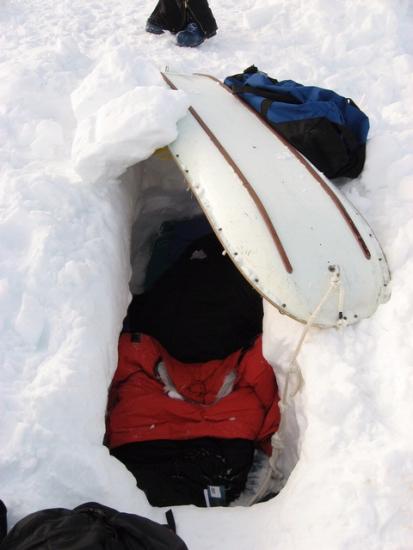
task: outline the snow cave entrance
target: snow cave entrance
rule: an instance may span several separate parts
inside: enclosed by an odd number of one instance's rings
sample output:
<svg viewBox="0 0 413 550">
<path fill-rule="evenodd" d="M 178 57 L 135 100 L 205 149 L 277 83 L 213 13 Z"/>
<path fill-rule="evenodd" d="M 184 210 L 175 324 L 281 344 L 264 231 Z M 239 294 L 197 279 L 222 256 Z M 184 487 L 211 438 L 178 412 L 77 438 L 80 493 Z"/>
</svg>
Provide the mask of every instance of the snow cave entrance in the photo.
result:
<svg viewBox="0 0 413 550">
<path fill-rule="evenodd" d="M 279 423 L 277 387 L 273 370 L 263 358 L 261 340 L 263 311 L 262 298 L 243 277 L 226 254 L 167 148 L 158 151 L 148 159 L 130 168 L 124 176 L 129 180 L 136 195 L 136 205 L 131 237 L 131 273 L 130 288 L 133 298 L 125 318 L 119 346 L 119 361 L 109 397 L 107 442 L 112 454 L 130 470 L 153 506 L 192 504 L 199 506 L 249 505 L 272 498 L 278 492 L 270 469 L 271 437 Z"/>
</svg>

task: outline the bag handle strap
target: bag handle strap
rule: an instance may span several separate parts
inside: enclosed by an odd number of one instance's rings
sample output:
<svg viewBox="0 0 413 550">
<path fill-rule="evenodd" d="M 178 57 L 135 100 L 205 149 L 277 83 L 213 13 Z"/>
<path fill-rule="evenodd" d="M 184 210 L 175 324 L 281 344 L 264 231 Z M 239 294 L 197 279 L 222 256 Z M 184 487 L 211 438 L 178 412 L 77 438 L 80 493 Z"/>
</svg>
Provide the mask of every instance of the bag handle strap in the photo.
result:
<svg viewBox="0 0 413 550">
<path fill-rule="evenodd" d="M 252 86 L 248 84 L 242 85 L 243 84 L 237 85 L 231 85 L 232 92 L 238 95 L 239 94 L 250 93 L 264 98 L 273 101 L 281 102 L 291 104 L 301 104 L 302 102 L 298 99 L 288 92 L 271 90 L 259 87 Z"/>
<path fill-rule="evenodd" d="M 175 519 L 171 508 L 165 512 L 165 514 L 167 523 L 166 527 L 170 529 L 175 535 L 176 533 L 176 526 Z"/>
</svg>

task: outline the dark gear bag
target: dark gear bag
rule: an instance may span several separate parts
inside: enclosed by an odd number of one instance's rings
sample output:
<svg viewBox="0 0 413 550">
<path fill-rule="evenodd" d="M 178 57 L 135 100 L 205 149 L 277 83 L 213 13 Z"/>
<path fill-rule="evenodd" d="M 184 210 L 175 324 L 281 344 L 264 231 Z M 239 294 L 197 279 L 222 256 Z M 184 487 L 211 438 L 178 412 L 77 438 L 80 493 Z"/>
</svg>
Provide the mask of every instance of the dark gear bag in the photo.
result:
<svg viewBox="0 0 413 550">
<path fill-rule="evenodd" d="M 121 513 L 111 508 L 93 502 L 83 504 L 72 510 L 57 508 L 42 510 L 31 514 L 19 521 L 11 530 L 0 545 L 0 550 L 187 550 L 187 546 L 172 530 L 148 519 L 133 514 Z"/>
<path fill-rule="evenodd" d="M 210 506 L 226 506 L 239 496 L 244 489 L 254 454 L 254 442 L 238 438 L 226 439 L 204 437 L 189 440 L 173 441 L 161 440 L 129 443 L 111 450 L 111 454 L 120 460 L 136 478 L 138 487 L 144 491 L 150 504 L 154 506 L 168 506 L 194 504 L 201 507 Z"/>
<path fill-rule="evenodd" d="M 159 235 L 154 244 L 152 249 L 145 276 L 144 287 L 145 291 L 149 289 L 162 275 L 162 274 L 176 262 L 188 246 L 199 238 L 212 233 L 212 229 L 207 219 L 203 214 L 192 218 L 180 220 L 170 220 L 162 223 L 159 230 Z"/>
<path fill-rule="evenodd" d="M 222 255 L 223 249 L 215 234 L 202 237 L 190 244 L 176 263 L 164 272 L 148 291 L 140 295 L 135 295 L 129 307 L 123 328 L 127 332 L 141 332 L 157 339 L 175 359 L 185 363 L 204 362 L 214 359 L 222 359 L 239 349 L 249 346 L 262 331 L 263 306 L 261 297 L 243 277 L 227 255 Z"/>
<path fill-rule="evenodd" d="M 208 4 L 207 0 L 160 0 L 148 20 L 148 21 L 160 27 L 173 33 L 176 33 L 184 29 L 189 22 L 196 22 L 207 38 L 214 36 L 217 30 L 217 26 L 216 21 Z"/>
<path fill-rule="evenodd" d="M 329 178 L 345 177 L 356 178 L 362 171 L 365 160 L 366 143 L 369 126 L 368 118 L 351 99 L 342 97 L 333 91 L 312 86 L 305 86 L 291 80 L 279 81 L 258 70 L 255 66 L 250 66 L 243 73 L 227 77 L 224 82 L 231 90 L 251 106 L 280 134 L 311 162 L 319 170 Z"/>
</svg>

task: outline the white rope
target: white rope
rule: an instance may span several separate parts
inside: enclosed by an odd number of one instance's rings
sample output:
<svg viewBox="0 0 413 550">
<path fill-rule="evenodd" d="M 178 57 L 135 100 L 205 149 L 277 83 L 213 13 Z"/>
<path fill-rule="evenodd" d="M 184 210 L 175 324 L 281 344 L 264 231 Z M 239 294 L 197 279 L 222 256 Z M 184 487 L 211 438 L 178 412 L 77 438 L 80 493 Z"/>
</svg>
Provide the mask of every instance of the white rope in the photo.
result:
<svg viewBox="0 0 413 550">
<path fill-rule="evenodd" d="M 346 319 L 343 315 L 344 299 L 344 287 L 340 283 L 339 287 L 338 308 L 339 313 L 339 317 L 337 322 L 337 326 L 340 327 L 345 325 L 346 323 Z"/>
<path fill-rule="evenodd" d="M 286 380 L 282 397 L 281 402 L 285 406 L 289 398 L 290 397 L 294 397 L 301 388 L 303 383 L 302 373 L 297 361 L 298 356 L 309 331 L 311 329 L 315 322 L 319 313 L 330 296 L 331 293 L 337 288 L 339 288 L 338 308 L 338 319 L 337 324 L 341 324 L 343 320 L 342 314 L 343 310 L 344 295 L 342 288 L 340 274 L 340 270 L 338 266 L 331 266 L 332 276 L 331 274 L 329 286 L 315 309 L 308 319 L 294 352 L 288 369 L 286 375 Z M 296 387 L 293 393 L 289 396 L 288 391 L 291 374 L 295 374 L 298 378 Z"/>
<path fill-rule="evenodd" d="M 338 288 L 339 292 L 338 299 L 338 315 L 337 326 L 341 326 L 346 323 L 343 316 L 344 294 L 344 290 L 341 284 L 340 269 L 338 266 L 331 266 L 330 271 L 332 272 L 329 285 L 321 300 L 308 319 L 294 352 L 288 368 L 286 372 L 286 378 L 283 392 L 279 405 L 281 416 L 280 424 L 277 432 L 271 438 L 272 454 L 269 460 L 270 467 L 261 487 L 252 498 L 248 505 L 252 505 L 264 495 L 273 477 L 279 477 L 281 474 L 277 467 L 278 458 L 284 446 L 279 433 L 285 421 L 285 412 L 288 406 L 290 398 L 294 397 L 300 390 L 304 381 L 300 367 L 297 361 L 298 356 L 309 331 L 314 324 L 319 313 L 330 296 L 333 291 Z M 294 391 L 290 394 L 288 393 L 291 375 L 296 375 L 297 381 Z"/>
</svg>

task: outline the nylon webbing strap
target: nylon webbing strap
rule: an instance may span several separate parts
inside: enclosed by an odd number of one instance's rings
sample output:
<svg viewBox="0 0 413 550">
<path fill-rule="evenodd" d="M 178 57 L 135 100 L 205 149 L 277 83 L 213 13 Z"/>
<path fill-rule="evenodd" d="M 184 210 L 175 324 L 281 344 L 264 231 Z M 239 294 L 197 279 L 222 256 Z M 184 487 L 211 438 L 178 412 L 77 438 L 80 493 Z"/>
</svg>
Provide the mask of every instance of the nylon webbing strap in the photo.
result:
<svg viewBox="0 0 413 550">
<path fill-rule="evenodd" d="M 170 509 L 165 512 L 165 514 L 167 522 L 167 526 L 175 535 L 176 533 L 176 525 L 173 513 L 171 509 Z"/>
<path fill-rule="evenodd" d="M 267 114 L 268 110 L 272 104 L 273 102 L 272 100 L 268 99 L 264 99 L 261 104 L 261 108 L 260 109 L 261 115 L 265 118 L 267 118 Z"/>
<path fill-rule="evenodd" d="M 298 99 L 288 92 L 269 90 L 264 88 L 256 87 L 247 84 L 245 85 L 242 84 L 238 85 L 231 84 L 231 88 L 234 93 L 238 94 L 249 93 L 261 97 L 275 101 L 292 104 L 301 104 L 302 102 Z"/>
</svg>

